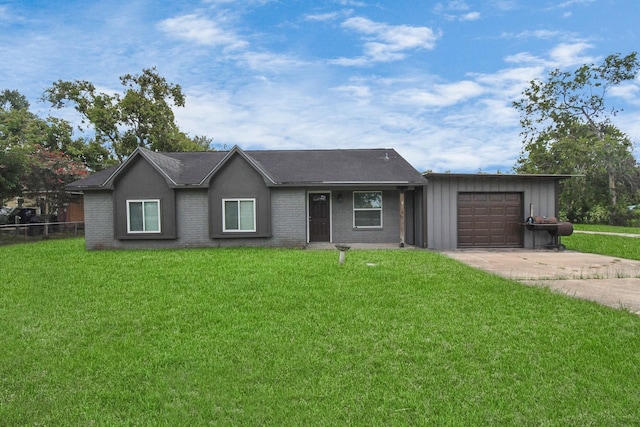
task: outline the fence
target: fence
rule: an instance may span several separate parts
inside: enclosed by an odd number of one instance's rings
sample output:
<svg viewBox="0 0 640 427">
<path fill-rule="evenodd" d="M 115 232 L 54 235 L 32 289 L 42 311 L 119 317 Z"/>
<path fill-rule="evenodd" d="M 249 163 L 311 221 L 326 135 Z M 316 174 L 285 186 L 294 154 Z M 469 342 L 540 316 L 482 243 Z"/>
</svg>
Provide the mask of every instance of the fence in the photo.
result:
<svg viewBox="0 0 640 427">
<path fill-rule="evenodd" d="M 0 225 L 0 245 L 15 243 L 29 242 L 54 238 L 62 238 L 69 237 L 84 236 L 84 222 L 60 222 L 40 223 L 20 224 Z"/>
</svg>

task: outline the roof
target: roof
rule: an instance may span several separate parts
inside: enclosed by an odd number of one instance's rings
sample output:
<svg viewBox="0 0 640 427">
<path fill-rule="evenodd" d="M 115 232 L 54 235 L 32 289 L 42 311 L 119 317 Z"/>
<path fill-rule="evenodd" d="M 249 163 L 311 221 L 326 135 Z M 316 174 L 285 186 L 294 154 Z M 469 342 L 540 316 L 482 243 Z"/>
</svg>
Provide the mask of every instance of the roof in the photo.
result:
<svg viewBox="0 0 640 427">
<path fill-rule="evenodd" d="M 426 184 L 424 177 L 393 149 L 349 149 L 327 150 L 242 150 L 236 147 L 228 151 L 198 152 L 182 152 L 160 153 L 139 147 L 121 165 L 98 172 L 66 186 L 71 190 L 102 190 L 111 189 L 114 181 L 131 163 L 140 158 L 146 159 L 166 180 L 171 188 L 207 187 L 211 178 L 233 157 L 237 155 L 242 157 L 257 171 L 261 174 L 268 186 L 303 186 L 380 185 L 413 186 Z"/>
<path fill-rule="evenodd" d="M 523 179 L 556 179 L 554 180 L 568 179 L 574 177 L 584 176 L 582 175 L 560 174 L 504 174 L 496 173 L 498 174 L 476 173 L 477 174 L 469 173 L 436 173 L 428 172 L 423 174 L 424 177 L 428 179 L 432 177 L 439 178 L 483 178 L 506 179 L 512 179 L 516 178 Z"/>
</svg>

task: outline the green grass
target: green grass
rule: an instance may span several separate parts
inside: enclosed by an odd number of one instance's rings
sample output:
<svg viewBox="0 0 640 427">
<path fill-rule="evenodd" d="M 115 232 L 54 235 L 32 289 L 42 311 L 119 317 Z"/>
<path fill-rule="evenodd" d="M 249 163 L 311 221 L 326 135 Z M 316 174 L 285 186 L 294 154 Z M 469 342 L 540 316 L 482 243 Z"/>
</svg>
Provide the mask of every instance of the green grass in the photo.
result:
<svg viewBox="0 0 640 427">
<path fill-rule="evenodd" d="M 609 236 L 594 234 L 586 234 L 574 233 L 573 235 L 562 238 L 562 242 L 569 250 L 573 250 L 581 252 L 599 254 L 634 260 L 640 260 L 640 238 L 616 236 Z"/>
<path fill-rule="evenodd" d="M 562 242 L 568 249 L 588 253 L 592 253 L 605 255 L 634 260 L 640 260 L 640 238 L 610 235 L 574 233 L 571 236 L 563 237 Z M 627 234 L 637 234 L 640 230 L 639 228 L 594 225 L 575 225 L 575 230 L 609 232 Z"/>
<path fill-rule="evenodd" d="M 615 233 L 634 234 L 640 234 L 640 227 L 629 227 L 617 226 L 605 225 L 583 224 L 574 224 L 574 230 L 588 231 L 609 232 Z"/>
<path fill-rule="evenodd" d="M 630 313 L 563 296 L 542 288 L 524 286 L 465 266 L 439 254 L 426 251 L 348 251 L 345 265 L 339 267 L 337 251 L 237 249 L 84 252 L 82 239 L 0 247 L 0 425 L 517 425 L 631 425 L 640 420 L 640 318 Z"/>
</svg>

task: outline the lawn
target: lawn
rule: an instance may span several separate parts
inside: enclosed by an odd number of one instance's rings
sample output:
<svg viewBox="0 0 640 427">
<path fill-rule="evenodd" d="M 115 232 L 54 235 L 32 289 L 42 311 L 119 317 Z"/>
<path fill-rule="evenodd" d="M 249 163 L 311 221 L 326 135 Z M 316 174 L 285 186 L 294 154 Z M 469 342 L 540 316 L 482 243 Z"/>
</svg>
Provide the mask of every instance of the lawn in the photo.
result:
<svg viewBox="0 0 640 427">
<path fill-rule="evenodd" d="M 613 226 L 609 225 L 587 224 L 574 224 L 574 229 L 577 230 L 586 231 L 609 232 L 615 233 L 634 234 L 640 234 L 640 227 L 633 227 Z"/>
<path fill-rule="evenodd" d="M 0 425 L 538 425 L 631 425 L 640 420 L 640 317 L 486 274 L 430 251 L 349 251 L 344 265 L 339 267 L 337 251 L 227 249 L 85 252 L 81 238 L 0 247 L 0 331 Z"/>
<path fill-rule="evenodd" d="M 618 257 L 627 259 L 640 260 L 640 237 L 630 237 L 610 235 L 575 233 L 570 236 L 563 237 L 562 242 L 568 249 L 588 253 L 593 253 Z M 574 229 L 584 231 L 609 232 L 627 234 L 640 234 L 640 229 L 629 227 L 621 227 L 601 225 L 576 225 Z"/>
</svg>

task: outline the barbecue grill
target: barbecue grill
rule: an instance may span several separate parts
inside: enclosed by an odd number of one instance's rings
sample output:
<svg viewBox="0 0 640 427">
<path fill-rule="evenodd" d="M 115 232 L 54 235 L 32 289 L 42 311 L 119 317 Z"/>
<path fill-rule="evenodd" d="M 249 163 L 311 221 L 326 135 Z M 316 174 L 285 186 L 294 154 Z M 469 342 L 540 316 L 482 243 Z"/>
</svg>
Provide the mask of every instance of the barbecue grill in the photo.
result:
<svg viewBox="0 0 640 427">
<path fill-rule="evenodd" d="M 563 251 L 567 248 L 561 243 L 562 236 L 570 236 L 573 232 L 573 225 L 569 222 L 559 222 L 556 217 L 538 216 L 531 216 L 526 219 L 524 225 L 528 231 L 541 232 L 546 231 L 551 237 L 551 241 L 547 245 L 547 249 L 556 249 L 559 251 Z"/>
</svg>

